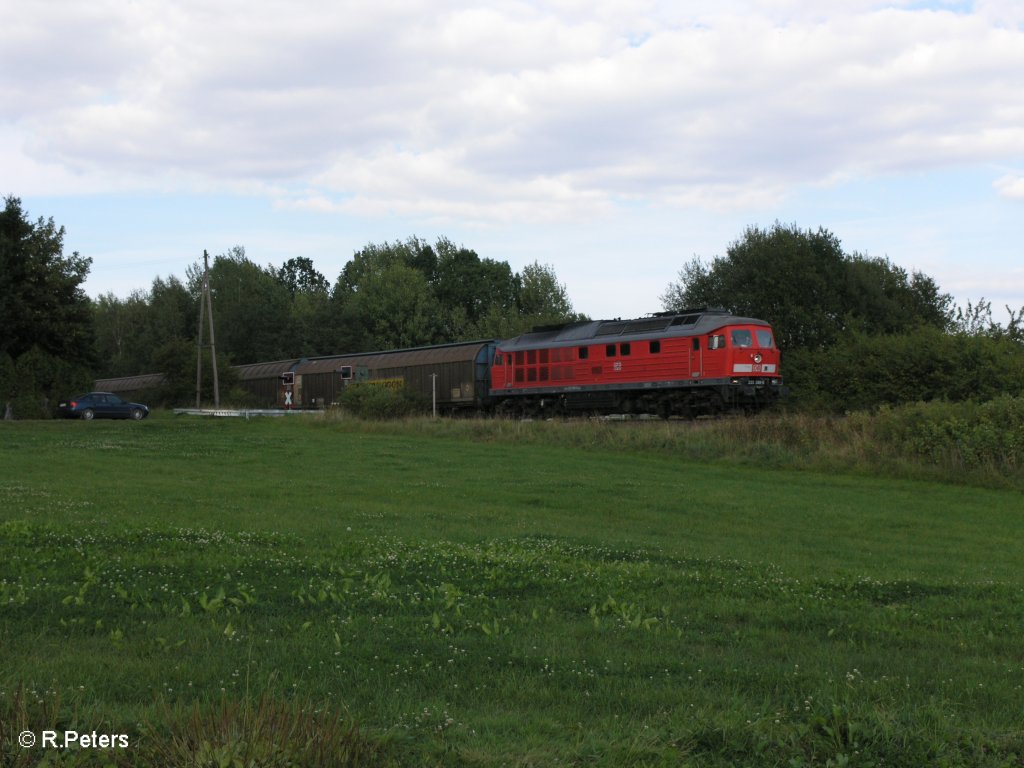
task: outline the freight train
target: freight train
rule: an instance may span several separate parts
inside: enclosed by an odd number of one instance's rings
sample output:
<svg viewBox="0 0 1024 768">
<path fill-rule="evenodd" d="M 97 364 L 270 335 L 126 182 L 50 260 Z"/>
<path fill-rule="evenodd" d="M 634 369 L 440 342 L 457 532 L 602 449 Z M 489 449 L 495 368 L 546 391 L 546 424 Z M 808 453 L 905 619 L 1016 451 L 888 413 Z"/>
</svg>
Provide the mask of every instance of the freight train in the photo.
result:
<svg viewBox="0 0 1024 768">
<path fill-rule="evenodd" d="M 776 402 L 783 392 L 780 356 L 770 325 L 763 320 L 735 316 L 724 310 L 701 309 L 659 314 L 636 320 L 583 321 L 539 328 L 511 339 L 469 342 L 399 350 L 296 359 L 236 366 L 239 383 L 260 407 L 324 408 L 338 403 L 345 388 L 359 383 L 403 388 L 433 400 L 440 411 L 451 413 L 489 413 L 528 417 L 581 413 L 655 414 L 665 418 L 675 415 L 689 417 L 731 411 L 757 411 Z M 119 392 L 117 380 L 100 380 L 96 388 Z"/>
</svg>

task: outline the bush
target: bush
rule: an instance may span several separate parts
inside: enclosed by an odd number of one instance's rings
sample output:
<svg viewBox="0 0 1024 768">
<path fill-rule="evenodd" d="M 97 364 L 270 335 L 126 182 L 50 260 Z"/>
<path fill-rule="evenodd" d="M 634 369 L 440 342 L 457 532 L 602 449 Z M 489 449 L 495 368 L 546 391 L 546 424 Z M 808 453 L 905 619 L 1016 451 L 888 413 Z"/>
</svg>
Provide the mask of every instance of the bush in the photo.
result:
<svg viewBox="0 0 1024 768">
<path fill-rule="evenodd" d="M 879 336 L 851 333 L 833 347 L 818 351 L 798 350 L 786 354 L 783 370 L 793 395 L 793 405 L 803 409 L 838 413 L 918 402 L 988 400 L 1004 394 L 1024 396 L 1024 347 L 1011 339 L 947 334 L 932 328 L 921 328 L 906 334 Z"/>
<path fill-rule="evenodd" d="M 406 389 L 395 389 L 371 383 L 350 383 L 344 391 L 340 401 L 343 408 L 348 412 L 360 418 L 377 420 L 401 418 L 427 412 L 428 408 L 426 404 Z"/>
<path fill-rule="evenodd" d="M 6 417 L 8 404 L 12 418 L 25 419 L 53 418 L 60 399 L 91 390 L 93 385 L 92 375 L 84 367 L 63 360 L 34 347 L 14 360 L 5 354 L 0 359 L 0 408 Z"/>
<path fill-rule="evenodd" d="M 984 403 L 953 403 L 943 402 L 921 403 L 881 412 L 875 425 L 880 442 L 891 444 L 898 451 L 903 451 L 951 469 L 988 469 L 1000 474 L 1007 474 L 1024 466 L 1024 397 L 1003 396 Z"/>
</svg>

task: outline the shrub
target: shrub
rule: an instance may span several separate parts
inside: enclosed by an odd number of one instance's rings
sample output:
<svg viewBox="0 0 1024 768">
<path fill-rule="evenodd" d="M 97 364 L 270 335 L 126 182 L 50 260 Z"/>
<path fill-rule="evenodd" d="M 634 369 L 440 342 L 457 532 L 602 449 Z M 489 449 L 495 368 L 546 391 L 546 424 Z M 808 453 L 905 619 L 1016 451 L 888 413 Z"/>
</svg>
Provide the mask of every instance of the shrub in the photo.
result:
<svg viewBox="0 0 1024 768">
<path fill-rule="evenodd" d="M 851 333 L 831 348 L 818 351 L 798 350 L 786 355 L 783 367 L 796 407 L 838 413 L 918 402 L 988 400 L 1004 394 L 1024 396 L 1024 346 L 1010 339 L 946 334 L 933 328 L 921 328 L 906 334 L 879 336 Z"/>
<path fill-rule="evenodd" d="M 9 403 L 12 417 L 22 419 L 53 418 L 59 399 L 92 389 L 92 377 L 87 369 L 74 363 L 70 363 L 34 347 L 14 360 L 5 354 L 0 361 L 0 389 L 2 393 L 0 407 L 5 415 Z"/>
<path fill-rule="evenodd" d="M 1009 473 L 1024 466 L 1024 398 L 1006 395 L 983 403 L 968 402 L 962 403 L 937 402 L 919 403 L 881 412 L 876 422 L 877 435 L 881 443 L 888 443 L 897 451 L 903 451 L 951 469 L 969 469 L 986 468 L 1001 474 Z"/>
<path fill-rule="evenodd" d="M 341 397 L 341 406 L 348 412 L 360 418 L 377 420 L 401 418 L 427 412 L 427 407 L 420 399 L 403 387 L 397 390 L 375 384 L 371 383 L 354 383 L 347 386 Z"/>
</svg>

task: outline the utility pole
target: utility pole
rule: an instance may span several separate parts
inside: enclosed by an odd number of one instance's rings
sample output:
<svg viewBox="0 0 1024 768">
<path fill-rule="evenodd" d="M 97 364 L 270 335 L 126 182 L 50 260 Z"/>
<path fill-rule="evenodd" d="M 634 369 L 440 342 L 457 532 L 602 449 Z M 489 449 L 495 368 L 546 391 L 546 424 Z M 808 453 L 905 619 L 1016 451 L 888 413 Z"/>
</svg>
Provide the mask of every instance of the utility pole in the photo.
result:
<svg viewBox="0 0 1024 768">
<path fill-rule="evenodd" d="M 202 372 L 204 307 L 207 315 L 209 330 L 209 346 L 211 353 L 213 376 L 214 408 L 219 408 L 219 387 L 213 322 L 212 301 L 209 283 L 209 274 L 208 253 L 204 249 L 204 268 L 202 285 L 200 297 L 198 324 L 197 361 L 196 409 L 201 408 L 201 394 Z"/>
</svg>

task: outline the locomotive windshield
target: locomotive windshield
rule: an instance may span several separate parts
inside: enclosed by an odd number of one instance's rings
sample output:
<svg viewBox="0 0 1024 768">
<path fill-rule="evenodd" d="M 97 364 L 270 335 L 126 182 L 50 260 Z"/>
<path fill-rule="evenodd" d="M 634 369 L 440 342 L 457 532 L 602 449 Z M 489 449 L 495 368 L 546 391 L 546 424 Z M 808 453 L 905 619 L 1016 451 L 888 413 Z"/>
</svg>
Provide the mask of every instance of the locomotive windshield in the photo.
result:
<svg viewBox="0 0 1024 768">
<path fill-rule="evenodd" d="M 753 338 L 751 332 L 745 329 L 738 329 L 731 332 L 732 347 L 744 348 L 753 346 Z"/>
<path fill-rule="evenodd" d="M 767 329 L 757 329 L 753 331 L 746 329 L 735 329 L 731 331 L 731 343 L 734 348 L 745 348 L 756 347 L 764 349 L 773 347 L 773 341 L 771 331 Z M 756 335 L 756 345 L 755 342 L 755 333 Z"/>
</svg>

